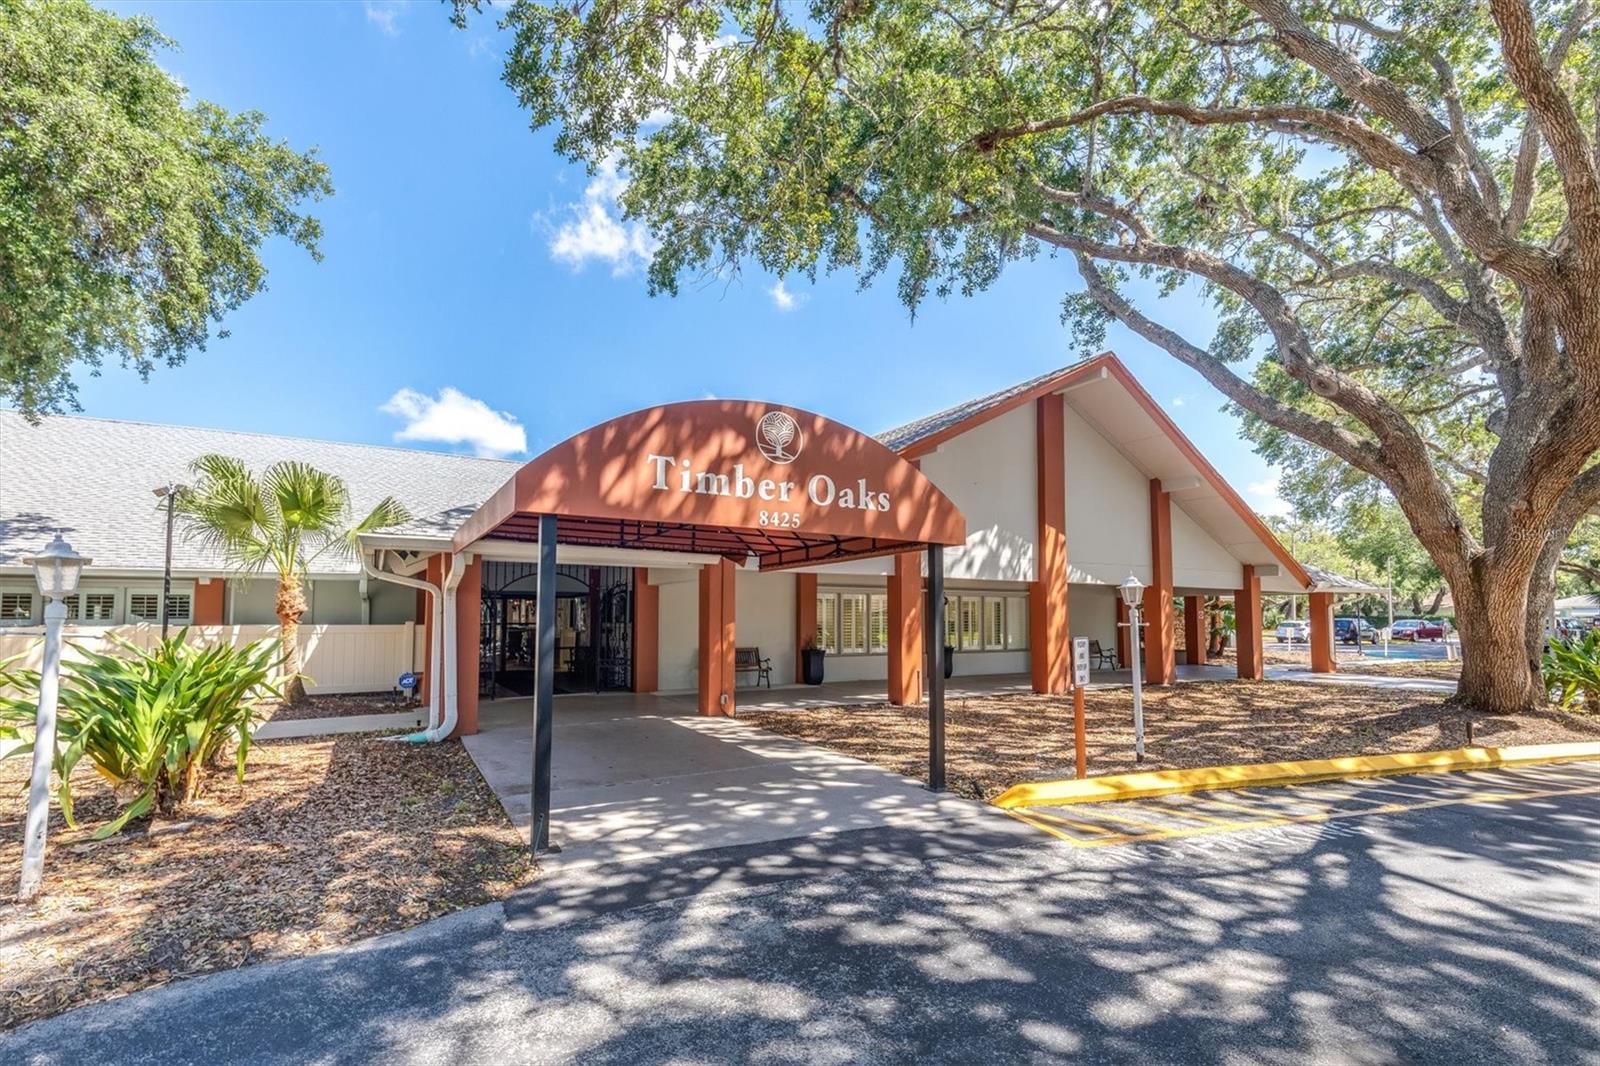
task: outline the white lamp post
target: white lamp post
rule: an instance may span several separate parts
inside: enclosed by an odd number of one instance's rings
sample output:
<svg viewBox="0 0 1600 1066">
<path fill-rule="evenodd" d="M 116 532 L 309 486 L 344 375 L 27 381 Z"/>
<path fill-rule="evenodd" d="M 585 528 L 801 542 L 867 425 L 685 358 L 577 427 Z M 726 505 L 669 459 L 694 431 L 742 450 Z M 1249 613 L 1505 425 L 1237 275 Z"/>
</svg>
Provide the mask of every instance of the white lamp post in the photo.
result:
<svg viewBox="0 0 1600 1066">
<path fill-rule="evenodd" d="M 1130 651 L 1136 743 L 1135 748 L 1136 762 L 1142 762 L 1144 755 L 1144 732 L 1142 710 L 1142 658 L 1140 644 L 1142 597 L 1144 586 L 1131 572 L 1119 589 L 1129 617 L 1128 625 L 1130 632 Z"/>
<path fill-rule="evenodd" d="M 25 828 L 24 853 L 19 898 L 26 901 L 38 894 L 42 878 L 49 807 L 49 786 L 54 754 L 61 651 L 61 629 L 67 613 L 65 598 L 76 590 L 82 570 L 91 560 L 76 553 L 58 533 L 42 552 L 26 560 L 33 568 L 38 589 L 47 602 L 44 607 L 45 634 L 32 762 L 32 772 Z"/>
</svg>

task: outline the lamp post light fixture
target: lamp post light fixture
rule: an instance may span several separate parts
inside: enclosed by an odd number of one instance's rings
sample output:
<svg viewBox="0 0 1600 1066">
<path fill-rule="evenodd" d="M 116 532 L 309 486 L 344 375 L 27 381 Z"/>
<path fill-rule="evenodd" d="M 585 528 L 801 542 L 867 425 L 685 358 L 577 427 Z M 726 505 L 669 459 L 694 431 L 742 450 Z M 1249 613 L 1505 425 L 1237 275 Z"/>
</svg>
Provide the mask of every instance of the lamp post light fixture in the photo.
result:
<svg viewBox="0 0 1600 1066">
<path fill-rule="evenodd" d="M 186 487 L 176 483 L 168 483 L 153 490 L 154 495 L 165 502 L 166 521 L 165 538 L 165 555 L 160 612 L 161 637 L 164 642 L 168 635 L 174 525 L 176 500 Z"/>
<path fill-rule="evenodd" d="M 32 566 L 38 590 L 47 601 L 44 607 L 45 633 L 32 761 L 32 771 L 25 827 L 24 853 L 19 898 L 26 901 L 38 894 L 42 878 L 49 805 L 49 785 L 55 751 L 56 715 L 59 691 L 62 626 L 67 614 L 65 599 L 76 591 L 82 570 L 91 560 L 76 553 L 58 532 L 50 543 L 37 555 L 25 560 Z"/>
<path fill-rule="evenodd" d="M 1134 717 L 1136 762 L 1142 763 L 1144 756 L 1144 732 L 1142 708 L 1142 686 L 1141 621 L 1143 584 L 1131 573 L 1119 587 L 1119 591 L 1128 612 L 1128 625 L 1130 633 L 1130 651 Z"/>
</svg>

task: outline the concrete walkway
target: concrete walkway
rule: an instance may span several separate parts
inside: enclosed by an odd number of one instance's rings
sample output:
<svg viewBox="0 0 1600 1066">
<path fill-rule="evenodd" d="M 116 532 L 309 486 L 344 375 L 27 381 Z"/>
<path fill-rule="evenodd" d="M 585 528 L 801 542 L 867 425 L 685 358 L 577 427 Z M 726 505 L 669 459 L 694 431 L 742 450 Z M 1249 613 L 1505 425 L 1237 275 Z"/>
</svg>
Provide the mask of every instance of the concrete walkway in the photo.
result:
<svg viewBox="0 0 1600 1066">
<path fill-rule="evenodd" d="M 929 793 L 920 783 L 826 749 L 764 731 L 734 719 L 699 717 L 690 697 L 617 695 L 558 697 L 555 710 L 552 794 L 552 841 L 562 850 L 549 861 L 555 870 L 643 860 L 797 838 L 885 828 L 959 832 L 990 826 L 1009 834 L 1015 823 L 993 808 L 952 795 Z M 480 733 L 463 741 L 489 785 L 496 791 L 514 824 L 527 835 L 531 818 L 532 700 L 518 699 L 485 704 L 480 712 Z"/>
</svg>

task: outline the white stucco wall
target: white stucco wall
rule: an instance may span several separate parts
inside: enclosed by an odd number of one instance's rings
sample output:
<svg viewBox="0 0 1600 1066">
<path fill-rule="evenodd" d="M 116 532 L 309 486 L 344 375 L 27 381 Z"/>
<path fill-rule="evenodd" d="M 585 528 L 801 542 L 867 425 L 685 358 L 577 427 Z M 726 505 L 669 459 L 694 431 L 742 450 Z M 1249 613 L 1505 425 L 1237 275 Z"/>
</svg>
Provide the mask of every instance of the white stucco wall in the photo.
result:
<svg viewBox="0 0 1600 1066">
<path fill-rule="evenodd" d="M 796 575 L 788 572 L 768 573 L 739 570 L 735 582 L 735 615 L 736 647 L 758 647 L 763 657 L 771 660 L 773 686 L 793 683 L 795 676 L 794 631 L 796 612 Z M 757 679 L 753 673 L 736 677 L 739 687 L 753 685 Z"/>
<path fill-rule="evenodd" d="M 1172 521 L 1174 586 L 1229 591 L 1239 587 L 1242 579 L 1242 563 L 1199 526 L 1178 504 L 1174 503 L 1171 509 Z"/>
<path fill-rule="evenodd" d="M 1085 637 L 1099 641 L 1105 650 L 1114 651 L 1116 644 L 1116 604 L 1118 597 L 1116 589 L 1108 586 L 1074 584 L 1069 586 L 1068 609 L 1070 630 L 1073 637 Z"/>
<path fill-rule="evenodd" d="M 1151 579 L 1149 479 L 1068 405 L 1066 411 L 1066 503 L 1068 578 L 1072 583 L 1120 584 L 1130 571 L 1148 585 Z"/>
<path fill-rule="evenodd" d="M 965 547 L 945 549 L 946 576 L 960 579 L 1029 581 L 1034 578 L 1037 530 L 1035 455 L 1036 451 L 1034 407 L 1026 405 L 977 427 L 940 446 L 936 452 L 921 459 L 921 469 L 965 514 L 968 534 Z"/>
<path fill-rule="evenodd" d="M 696 691 L 698 675 L 698 571 L 690 569 L 650 569 L 650 581 L 658 586 L 659 596 L 658 641 L 658 690 L 665 692 Z"/>
</svg>

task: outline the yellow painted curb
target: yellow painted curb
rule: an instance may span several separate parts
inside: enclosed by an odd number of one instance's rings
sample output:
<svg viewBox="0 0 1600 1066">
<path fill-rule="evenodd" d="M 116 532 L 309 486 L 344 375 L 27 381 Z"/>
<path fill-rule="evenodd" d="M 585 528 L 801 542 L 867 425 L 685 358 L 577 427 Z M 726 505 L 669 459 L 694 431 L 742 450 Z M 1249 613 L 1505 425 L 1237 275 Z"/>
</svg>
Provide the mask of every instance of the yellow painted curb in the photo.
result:
<svg viewBox="0 0 1600 1066">
<path fill-rule="evenodd" d="M 1338 779 L 1413 773 L 1441 772 L 1600 759 L 1600 743 L 1589 742 L 1488 748 L 1480 747 L 1435 751 L 1157 771 L 1053 781 L 1024 783 L 1013 786 L 992 800 L 995 806 L 1009 809 L 1122 800 L 1209 790 L 1274 786 Z"/>
</svg>

